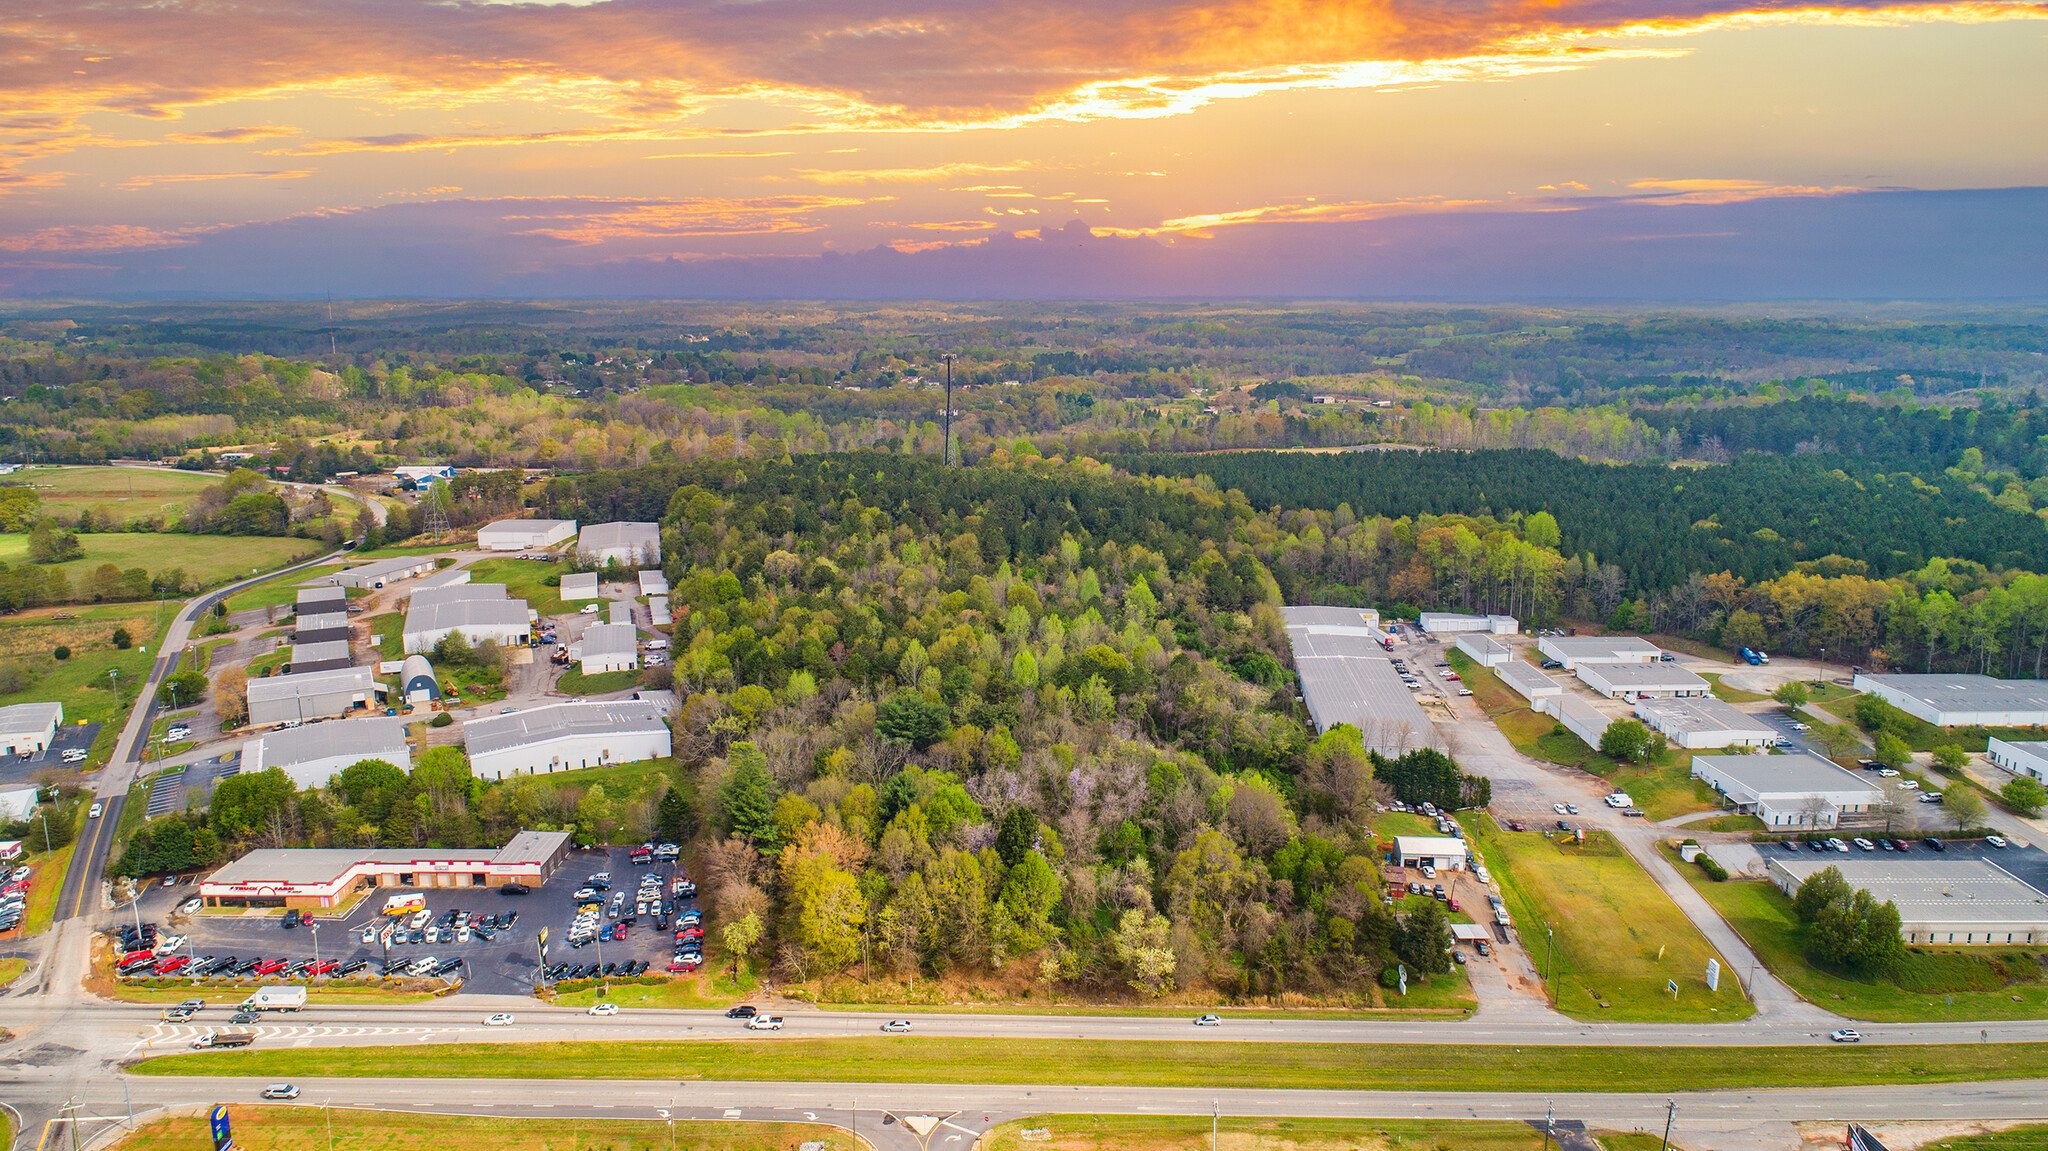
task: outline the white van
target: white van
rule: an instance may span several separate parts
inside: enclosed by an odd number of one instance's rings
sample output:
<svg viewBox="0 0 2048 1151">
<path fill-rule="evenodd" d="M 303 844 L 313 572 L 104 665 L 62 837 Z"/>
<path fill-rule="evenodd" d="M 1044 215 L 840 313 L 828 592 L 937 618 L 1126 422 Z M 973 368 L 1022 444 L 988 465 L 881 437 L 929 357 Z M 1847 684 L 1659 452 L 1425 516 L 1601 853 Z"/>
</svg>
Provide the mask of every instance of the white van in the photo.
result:
<svg viewBox="0 0 2048 1151">
<path fill-rule="evenodd" d="M 660 651 L 667 650 L 670 645 L 668 640 L 664 639 L 653 639 L 646 642 L 645 646 L 647 650 L 654 651 Z"/>
</svg>

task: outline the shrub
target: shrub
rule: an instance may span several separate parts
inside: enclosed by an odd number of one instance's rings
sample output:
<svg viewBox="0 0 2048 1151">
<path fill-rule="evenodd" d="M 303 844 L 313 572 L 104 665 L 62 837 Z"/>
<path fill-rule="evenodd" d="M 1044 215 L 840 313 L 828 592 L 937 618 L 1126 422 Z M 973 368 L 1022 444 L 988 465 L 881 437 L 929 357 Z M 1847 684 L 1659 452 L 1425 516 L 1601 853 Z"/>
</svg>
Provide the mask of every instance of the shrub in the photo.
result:
<svg viewBox="0 0 2048 1151">
<path fill-rule="evenodd" d="M 68 660 L 71 654 L 71 651 L 68 646 L 60 644 L 55 647 L 52 653 L 54 658 L 59 661 Z"/>
<path fill-rule="evenodd" d="M 112 634 L 111 641 L 114 647 L 121 650 L 128 650 L 133 644 L 133 638 L 125 627 L 117 627 Z"/>
<path fill-rule="evenodd" d="M 429 723 L 430 727 L 440 728 L 450 726 L 453 722 L 452 716 L 448 713 L 444 711 L 436 714 Z"/>
<path fill-rule="evenodd" d="M 1729 877 L 1727 870 L 1710 855 L 1703 851 L 1695 858 L 1698 865 L 1714 882 L 1725 882 Z"/>
</svg>

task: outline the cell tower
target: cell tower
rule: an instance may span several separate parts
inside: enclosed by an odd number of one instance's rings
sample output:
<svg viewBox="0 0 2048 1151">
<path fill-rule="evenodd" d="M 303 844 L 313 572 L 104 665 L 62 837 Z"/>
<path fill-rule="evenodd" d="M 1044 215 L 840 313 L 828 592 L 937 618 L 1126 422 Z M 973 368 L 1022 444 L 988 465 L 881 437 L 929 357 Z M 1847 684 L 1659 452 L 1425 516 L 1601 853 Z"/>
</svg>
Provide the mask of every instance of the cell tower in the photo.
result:
<svg viewBox="0 0 2048 1151">
<path fill-rule="evenodd" d="M 428 488 L 425 501 L 425 522 L 423 526 L 424 533 L 432 538 L 449 534 L 451 530 L 446 510 L 447 486 L 445 480 L 431 484 Z"/>
</svg>

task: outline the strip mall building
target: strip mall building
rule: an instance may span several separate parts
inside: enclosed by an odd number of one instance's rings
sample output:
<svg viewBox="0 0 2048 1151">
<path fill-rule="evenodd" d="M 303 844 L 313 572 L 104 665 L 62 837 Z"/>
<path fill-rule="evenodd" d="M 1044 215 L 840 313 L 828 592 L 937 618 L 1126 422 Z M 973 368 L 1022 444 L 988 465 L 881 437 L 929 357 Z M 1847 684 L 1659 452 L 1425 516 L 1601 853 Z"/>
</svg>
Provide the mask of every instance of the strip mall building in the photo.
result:
<svg viewBox="0 0 2048 1151">
<path fill-rule="evenodd" d="M 375 888 L 496 887 L 514 883 L 537 887 L 558 870 L 573 849 L 570 833 L 522 831 L 502 848 L 456 849 L 434 848 L 383 850 L 316 849 L 264 849 L 251 852 L 202 880 L 200 894 L 208 907 L 333 907 L 360 892 Z"/>
</svg>

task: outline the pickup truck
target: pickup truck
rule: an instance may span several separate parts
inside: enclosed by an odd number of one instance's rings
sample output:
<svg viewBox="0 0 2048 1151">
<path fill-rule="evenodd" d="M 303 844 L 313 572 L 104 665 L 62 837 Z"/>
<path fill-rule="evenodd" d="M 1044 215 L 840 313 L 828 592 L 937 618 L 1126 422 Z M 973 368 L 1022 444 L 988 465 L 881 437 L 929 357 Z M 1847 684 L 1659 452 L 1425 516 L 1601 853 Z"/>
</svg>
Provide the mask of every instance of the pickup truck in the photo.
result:
<svg viewBox="0 0 2048 1151">
<path fill-rule="evenodd" d="M 250 1032 L 220 1032 L 203 1036 L 193 1041 L 191 1046 L 195 1049 L 211 1049 L 230 1048 L 247 1046 L 254 1042 L 255 1035 Z"/>
</svg>

